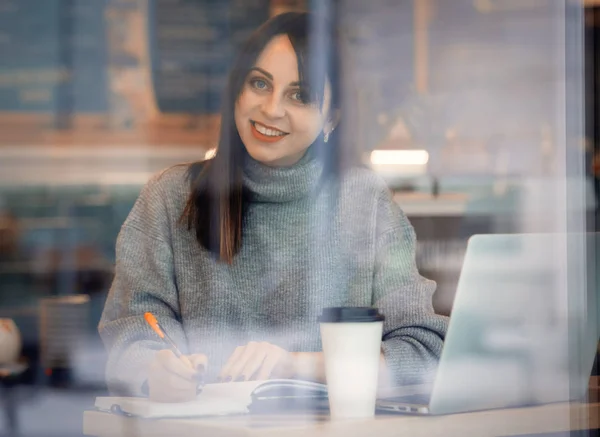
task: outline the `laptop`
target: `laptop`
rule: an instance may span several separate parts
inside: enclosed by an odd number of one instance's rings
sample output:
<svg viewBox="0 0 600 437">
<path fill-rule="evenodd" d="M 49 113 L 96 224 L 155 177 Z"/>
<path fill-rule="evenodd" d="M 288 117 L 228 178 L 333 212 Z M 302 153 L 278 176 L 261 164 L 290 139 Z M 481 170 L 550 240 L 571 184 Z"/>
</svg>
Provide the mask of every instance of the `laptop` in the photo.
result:
<svg viewBox="0 0 600 437">
<path fill-rule="evenodd" d="M 379 399 L 377 405 L 378 412 L 425 414 L 446 414 L 500 408 L 518 407 L 585 399 L 598 342 L 596 294 L 600 264 L 595 252 L 599 241 L 598 234 L 511 234 L 475 235 L 469 239 L 443 350 L 434 380 L 427 392 Z"/>
</svg>

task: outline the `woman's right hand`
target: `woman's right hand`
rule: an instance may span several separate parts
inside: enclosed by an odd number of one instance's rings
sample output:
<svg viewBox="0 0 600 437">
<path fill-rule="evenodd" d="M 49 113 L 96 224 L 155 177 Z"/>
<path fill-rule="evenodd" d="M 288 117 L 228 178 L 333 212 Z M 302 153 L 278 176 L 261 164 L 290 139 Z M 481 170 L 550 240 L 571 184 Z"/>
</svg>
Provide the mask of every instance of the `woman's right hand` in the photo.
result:
<svg viewBox="0 0 600 437">
<path fill-rule="evenodd" d="M 196 399 L 198 386 L 201 381 L 209 360 L 202 354 L 198 354 L 183 356 L 179 358 L 169 349 L 157 351 L 154 359 L 149 366 L 148 377 L 148 381 L 149 399 L 156 402 L 184 402 Z"/>
</svg>

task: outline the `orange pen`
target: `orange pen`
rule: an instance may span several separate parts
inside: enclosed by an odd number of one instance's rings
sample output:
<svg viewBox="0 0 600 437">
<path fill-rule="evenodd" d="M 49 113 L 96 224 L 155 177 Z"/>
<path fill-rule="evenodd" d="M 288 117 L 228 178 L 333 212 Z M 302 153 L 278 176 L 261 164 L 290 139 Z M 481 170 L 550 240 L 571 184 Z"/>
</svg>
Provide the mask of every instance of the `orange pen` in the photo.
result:
<svg viewBox="0 0 600 437">
<path fill-rule="evenodd" d="M 178 348 L 175 343 L 166 333 L 162 328 L 159 323 L 155 316 L 151 312 L 146 312 L 144 316 L 146 321 L 157 335 L 167 343 L 178 358 L 181 358 L 183 355 Z"/>
<path fill-rule="evenodd" d="M 155 316 L 149 312 L 144 313 L 144 318 L 156 334 L 167 344 L 178 358 L 184 357 L 183 355 L 176 345 L 174 341 L 167 335 L 166 331 L 163 330 Z M 198 373 L 197 372 L 195 377 L 198 382 L 197 389 L 196 387 L 197 393 L 201 392 L 204 385 L 204 375 L 196 369 Z M 187 358 L 185 361 L 191 364 Z"/>
</svg>

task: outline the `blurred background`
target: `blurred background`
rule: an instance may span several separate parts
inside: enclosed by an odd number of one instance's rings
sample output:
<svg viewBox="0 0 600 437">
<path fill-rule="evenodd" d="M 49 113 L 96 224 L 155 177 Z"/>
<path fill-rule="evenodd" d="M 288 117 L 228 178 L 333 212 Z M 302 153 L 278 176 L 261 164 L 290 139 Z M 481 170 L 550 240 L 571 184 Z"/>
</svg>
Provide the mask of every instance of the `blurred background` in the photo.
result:
<svg viewBox="0 0 600 437">
<path fill-rule="evenodd" d="M 113 276 L 115 237 L 149 175 L 172 164 L 202 159 L 216 147 L 221 94 L 232 57 L 241 41 L 270 16 L 286 11 L 322 8 L 325 1 L 291 0 L 0 0 L 0 318 L 6 319 L 0 343 L 0 376 L 4 414 L 0 420 L 0 431 L 18 428 L 23 435 L 81 436 L 81 411 L 92 406 L 95 394 L 104 393 L 104 350 L 95 329 Z M 597 229 L 600 167 L 598 109 L 600 0 L 335 0 L 338 19 L 348 45 L 344 62 L 353 75 L 359 131 L 357 144 L 366 163 L 383 176 L 418 232 L 417 262 L 422 274 L 438 283 L 433 305 L 438 312 L 449 316 L 468 238 L 479 233 L 547 232 Z M 20 332 L 20 346 L 10 338 Z"/>
</svg>

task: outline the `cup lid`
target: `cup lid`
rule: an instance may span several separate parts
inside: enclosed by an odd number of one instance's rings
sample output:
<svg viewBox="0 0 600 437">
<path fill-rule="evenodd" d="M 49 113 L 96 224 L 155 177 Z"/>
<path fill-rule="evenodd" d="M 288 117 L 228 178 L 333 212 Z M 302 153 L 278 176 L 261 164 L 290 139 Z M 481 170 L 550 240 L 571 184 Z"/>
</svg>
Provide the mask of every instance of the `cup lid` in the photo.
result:
<svg viewBox="0 0 600 437">
<path fill-rule="evenodd" d="M 386 318 L 379 312 L 377 308 L 367 307 L 330 307 L 328 308 L 324 308 L 320 317 L 319 318 L 319 323 L 349 323 L 372 322 L 377 322 L 382 321 Z"/>
</svg>

